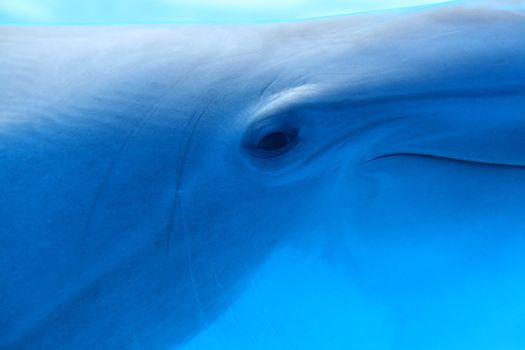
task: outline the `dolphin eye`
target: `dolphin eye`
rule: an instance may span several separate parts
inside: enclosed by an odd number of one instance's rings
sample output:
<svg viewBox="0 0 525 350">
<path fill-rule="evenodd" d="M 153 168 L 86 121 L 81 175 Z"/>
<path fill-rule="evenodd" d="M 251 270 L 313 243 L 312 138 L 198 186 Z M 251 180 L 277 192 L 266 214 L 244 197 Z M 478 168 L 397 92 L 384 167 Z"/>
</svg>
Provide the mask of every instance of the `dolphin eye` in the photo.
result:
<svg viewBox="0 0 525 350">
<path fill-rule="evenodd" d="M 263 158 L 270 158 L 279 156 L 289 151 L 296 146 L 299 140 L 297 129 L 284 129 L 282 130 L 273 130 L 262 135 L 255 143 L 252 147 L 252 152 L 256 157 Z"/>
<path fill-rule="evenodd" d="M 281 165 L 288 162 L 291 158 L 284 158 L 271 161 L 271 159 L 279 157 L 287 153 L 297 146 L 301 140 L 300 131 L 301 120 L 293 113 L 286 113 L 272 116 L 256 121 L 248 127 L 241 142 L 242 147 L 252 158 L 259 165 L 267 167 Z M 255 159 L 260 158 L 259 162 Z"/>
<path fill-rule="evenodd" d="M 295 139 L 295 135 L 289 132 L 277 131 L 278 132 L 273 132 L 266 135 L 259 141 L 258 146 L 259 149 L 266 152 L 273 152 L 280 151 L 287 148 L 292 145 Z"/>
</svg>

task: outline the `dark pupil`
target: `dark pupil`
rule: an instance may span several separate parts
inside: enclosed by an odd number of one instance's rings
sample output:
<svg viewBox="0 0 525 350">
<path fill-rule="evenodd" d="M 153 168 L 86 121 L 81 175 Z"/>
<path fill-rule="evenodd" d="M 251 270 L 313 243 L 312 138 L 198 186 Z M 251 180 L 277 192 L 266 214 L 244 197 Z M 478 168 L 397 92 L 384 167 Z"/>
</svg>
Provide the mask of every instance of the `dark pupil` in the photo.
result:
<svg viewBox="0 0 525 350">
<path fill-rule="evenodd" d="M 268 151 L 273 151 L 278 150 L 285 147 L 290 143 L 292 135 L 288 133 L 284 132 L 275 132 L 267 135 L 263 137 L 260 141 L 258 146 L 261 150 Z"/>
</svg>

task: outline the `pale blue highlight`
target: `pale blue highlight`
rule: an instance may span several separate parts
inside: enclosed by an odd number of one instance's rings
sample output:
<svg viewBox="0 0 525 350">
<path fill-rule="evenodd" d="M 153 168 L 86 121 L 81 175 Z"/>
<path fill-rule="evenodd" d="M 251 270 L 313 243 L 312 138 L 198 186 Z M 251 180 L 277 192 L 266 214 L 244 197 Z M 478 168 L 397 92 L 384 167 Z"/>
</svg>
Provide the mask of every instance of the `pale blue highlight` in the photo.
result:
<svg viewBox="0 0 525 350">
<path fill-rule="evenodd" d="M 103 0 L 84 1 L 80 0 L 0 0 L 0 24 L 49 24 L 53 25 L 72 24 L 103 24 L 168 23 L 191 22 L 222 23 L 283 21 L 354 13 L 445 2 L 444 0 L 374 0 L 370 1 L 360 0 L 330 0 L 326 1 L 318 0 L 257 0 L 253 1 L 231 0 L 216 1 L 212 0 L 111 0 L 107 1 Z"/>
</svg>

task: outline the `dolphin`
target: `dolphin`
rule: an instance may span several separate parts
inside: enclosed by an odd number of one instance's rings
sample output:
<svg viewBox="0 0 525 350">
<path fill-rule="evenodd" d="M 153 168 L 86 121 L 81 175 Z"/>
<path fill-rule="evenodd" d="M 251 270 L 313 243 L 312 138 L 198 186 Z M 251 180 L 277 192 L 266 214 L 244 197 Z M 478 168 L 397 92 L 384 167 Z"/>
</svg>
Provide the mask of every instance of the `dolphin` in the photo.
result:
<svg viewBox="0 0 525 350">
<path fill-rule="evenodd" d="M 456 3 L 287 23 L 240 25 L 185 25 L 106 27 L 0 27 L 0 349 L 514 349 L 525 348 L 525 95 L 525 13 L 521 2 Z"/>
</svg>

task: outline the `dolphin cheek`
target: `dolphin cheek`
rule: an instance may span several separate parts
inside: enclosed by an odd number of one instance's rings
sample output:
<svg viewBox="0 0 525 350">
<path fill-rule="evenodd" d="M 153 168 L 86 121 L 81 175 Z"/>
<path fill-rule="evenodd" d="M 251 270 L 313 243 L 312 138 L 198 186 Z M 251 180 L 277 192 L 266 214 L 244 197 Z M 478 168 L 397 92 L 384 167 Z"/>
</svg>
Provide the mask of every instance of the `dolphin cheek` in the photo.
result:
<svg viewBox="0 0 525 350">
<path fill-rule="evenodd" d="M 421 325 L 432 326 L 437 319 L 445 316 L 438 306 L 444 304 L 457 308 L 457 317 L 467 324 L 475 320 L 480 309 L 488 315 L 499 307 L 511 309 L 516 300 L 496 297 L 509 291 L 524 293 L 524 284 L 518 280 L 523 279 L 521 253 L 525 247 L 525 241 L 521 233 L 525 231 L 525 224 L 522 219 L 525 212 L 521 203 L 525 195 L 525 171 L 519 168 L 497 167 L 422 157 L 399 156 L 379 160 L 363 166 L 356 181 L 360 181 L 361 191 L 359 198 L 348 210 L 349 228 L 341 257 L 347 256 L 346 266 L 356 273 L 362 286 L 403 317 L 425 320 Z M 425 312 L 420 314 L 416 305 L 420 305 Z M 432 333 L 430 328 L 420 331 Z M 466 326 L 458 324 L 459 330 Z M 497 307 L 493 301 L 499 299 Z"/>
<path fill-rule="evenodd" d="M 525 231 L 525 224 L 521 218 L 525 215 L 522 202 L 525 197 L 525 169 L 521 167 L 502 166 L 461 161 L 452 159 L 403 154 L 382 158 L 360 165 L 352 178 L 357 190 L 356 197 L 347 210 L 348 222 L 353 233 L 352 242 L 371 242 L 392 249 L 397 249 L 406 245 L 431 249 L 431 244 L 441 244 L 448 247 L 442 254 L 453 252 L 462 258 L 477 259 L 486 254 L 497 260 L 503 257 L 505 251 L 525 248 L 519 233 Z M 376 250 L 371 245 L 368 249 Z"/>
<path fill-rule="evenodd" d="M 219 189 L 214 192 L 192 193 L 184 198 L 184 228 L 188 234 L 186 238 L 186 252 L 190 269 L 194 271 L 191 283 L 195 286 L 194 291 L 198 304 L 203 305 L 207 317 L 214 318 L 244 289 L 248 277 L 255 272 L 277 246 L 303 229 L 310 214 L 306 212 L 306 206 L 309 202 L 306 193 L 285 187 L 259 188 L 244 187 L 244 186 L 233 187 L 226 191 Z"/>
</svg>

